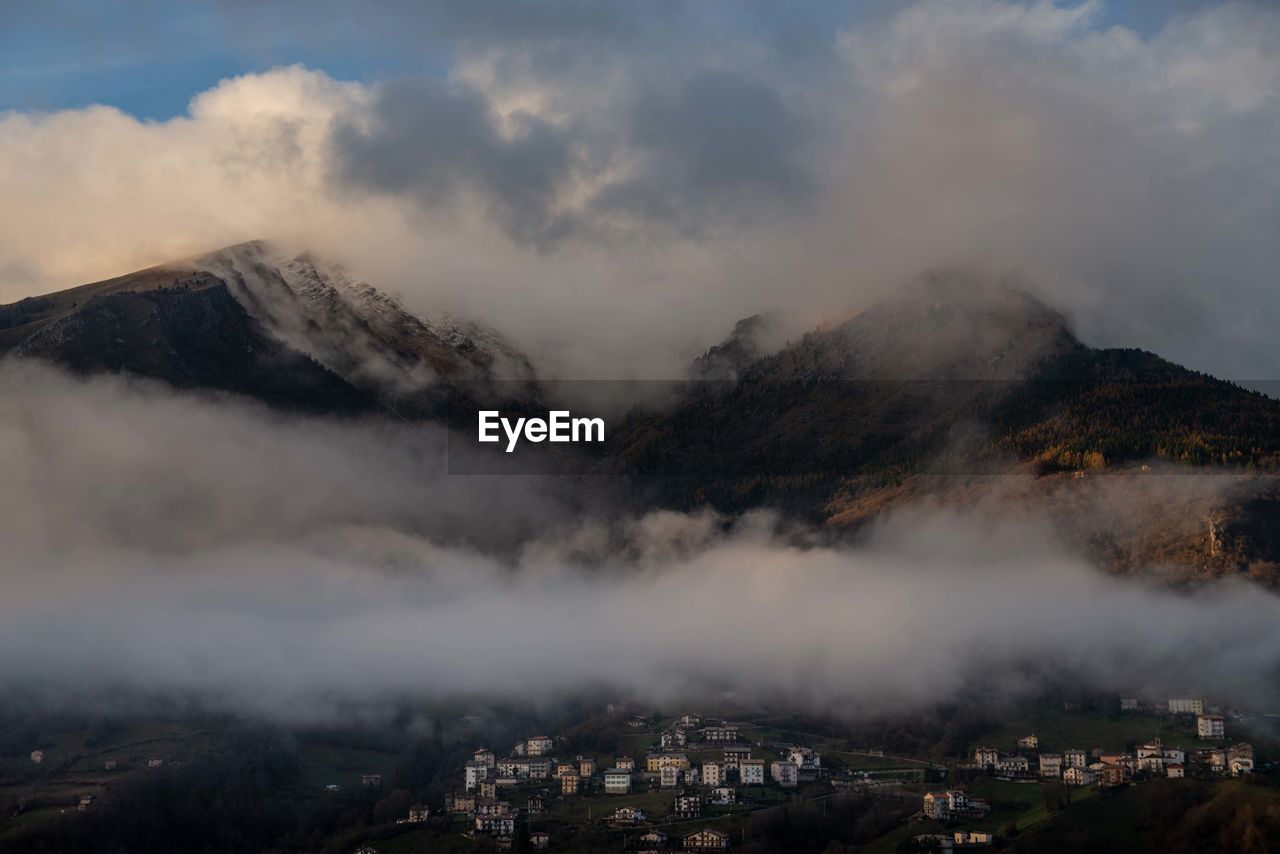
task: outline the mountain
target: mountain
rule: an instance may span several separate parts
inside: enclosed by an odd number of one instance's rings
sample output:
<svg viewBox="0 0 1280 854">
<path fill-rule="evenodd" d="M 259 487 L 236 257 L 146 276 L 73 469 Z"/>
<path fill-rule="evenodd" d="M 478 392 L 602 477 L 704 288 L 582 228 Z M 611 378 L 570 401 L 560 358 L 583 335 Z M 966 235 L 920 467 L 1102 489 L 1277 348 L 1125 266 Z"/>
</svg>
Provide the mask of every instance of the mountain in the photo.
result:
<svg viewBox="0 0 1280 854">
<path fill-rule="evenodd" d="M 672 402 L 611 421 L 604 455 L 572 462 L 568 470 L 605 471 L 607 488 L 623 485 L 639 506 L 687 509 L 710 505 L 729 514 L 767 506 L 839 536 L 856 536 L 889 510 L 909 504 L 966 507 L 980 503 L 1052 520 L 1058 534 L 1116 572 L 1161 565 L 1198 576 L 1246 573 L 1280 584 L 1280 488 L 1269 474 L 1280 468 L 1280 402 L 1133 349 L 1096 349 L 1079 342 L 1061 315 L 1012 283 L 941 271 L 908 283 L 891 299 L 783 345 L 770 318 L 748 317 L 695 361 Z M 414 316 L 390 296 L 307 254 L 293 255 L 254 241 L 183 261 L 0 307 L 0 355 L 49 359 L 77 372 L 126 372 L 182 387 L 238 393 L 287 410 L 343 414 L 380 413 L 472 426 L 478 403 L 515 411 L 533 408 L 549 395 L 519 350 L 483 324 L 442 315 Z M 1166 478 L 1187 471 L 1212 478 Z"/>
<path fill-rule="evenodd" d="M 757 314 L 738 321 L 727 338 L 710 348 L 695 360 L 690 367 L 690 378 L 702 381 L 735 380 L 746 369 L 769 350 L 769 340 L 777 335 L 778 325 L 775 317 Z"/>
<path fill-rule="evenodd" d="M 963 507 L 981 503 L 1052 519 L 1060 534 L 1111 568 L 1124 572 L 1149 564 L 1190 568 L 1199 574 L 1245 572 L 1280 581 L 1280 494 L 1274 478 L 1254 476 L 1280 468 L 1280 402 L 1135 349 L 1093 349 L 1078 341 L 1062 316 L 1021 289 L 956 273 L 933 273 L 907 285 L 893 298 L 838 324 L 813 331 L 777 351 L 733 366 L 733 381 L 691 382 L 665 410 L 635 412 L 614 432 L 612 470 L 632 474 L 649 501 L 684 509 L 709 504 L 731 513 L 767 505 L 835 531 L 856 532 L 889 509 L 916 502 Z M 1215 475 L 1210 489 L 1200 480 L 1161 477 L 1190 471 Z"/>
<path fill-rule="evenodd" d="M 452 408 L 479 398 L 537 397 L 534 373 L 528 359 L 497 333 L 477 323 L 442 314 L 416 317 L 391 297 L 308 254 L 290 255 L 257 240 L 186 260 L 0 307 L 0 355 L 48 359 L 78 372 L 123 372 L 159 379 L 183 388 L 205 388 L 239 393 L 284 408 L 323 412 L 389 411 L 407 417 L 447 417 Z"/>
</svg>

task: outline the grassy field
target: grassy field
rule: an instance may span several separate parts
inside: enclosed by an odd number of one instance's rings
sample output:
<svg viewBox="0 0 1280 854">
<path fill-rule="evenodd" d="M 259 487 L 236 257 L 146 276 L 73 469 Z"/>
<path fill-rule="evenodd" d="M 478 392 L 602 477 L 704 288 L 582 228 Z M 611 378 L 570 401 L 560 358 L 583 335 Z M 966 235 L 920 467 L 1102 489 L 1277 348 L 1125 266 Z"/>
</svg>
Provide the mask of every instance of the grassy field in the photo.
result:
<svg viewBox="0 0 1280 854">
<path fill-rule="evenodd" d="M 1274 786 L 1251 784 L 1239 780 L 1221 779 L 1209 783 L 1173 780 L 1122 788 L 1078 805 L 1054 816 L 1052 821 L 1035 829 L 1022 840 L 1026 850 L 1035 850 L 1043 838 L 1089 839 L 1090 844 L 1103 850 L 1141 851 L 1154 849 L 1151 839 L 1145 836 L 1154 826 L 1176 838 L 1200 840 L 1204 850 L 1276 850 L 1280 843 L 1280 792 Z M 1186 792 L 1191 786 L 1201 797 L 1195 805 L 1181 810 L 1171 822 L 1153 821 L 1149 812 L 1152 802 L 1161 795 L 1160 790 Z"/>
<path fill-rule="evenodd" d="M 1134 714 L 1111 717 L 1099 712 L 1076 712 L 1054 711 L 1037 717 L 1005 722 L 995 729 L 983 734 L 974 746 L 993 746 L 1010 752 L 1015 749 L 1018 739 L 1033 733 L 1039 737 L 1042 749 L 1057 751 L 1074 748 L 1088 750 L 1100 748 L 1107 752 L 1121 752 L 1128 745 L 1159 737 L 1167 744 L 1190 748 L 1201 745 L 1195 734 L 1194 721 L 1178 718 L 1161 718 Z"/>
<path fill-rule="evenodd" d="M 304 744 L 298 747 L 303 783 L 320 789 L 329 784 L 337 784 L 346 789 L 358 789 L 361 785 L 361 775 L 367 773 L 383 774 L 383 788 L 390 787 L 397 759 L 396 754 L 382 751 L 335 747 L 326 745 Z"/>
<path fill-rule="evenodd" d="M 664 817 L 673 810 L 675 791 L 669 790 L 640 791 L 625 795 L 611 795 L 584 799 L 580 798 L 568 800 L 556 799 L 548 802 L 547 816 L 554 819 L 581 822 L 589 819 L 598 821 L 607 817 L 619 808 L 630 807 L 642 810 L 653 820 Z"/>
</svg>

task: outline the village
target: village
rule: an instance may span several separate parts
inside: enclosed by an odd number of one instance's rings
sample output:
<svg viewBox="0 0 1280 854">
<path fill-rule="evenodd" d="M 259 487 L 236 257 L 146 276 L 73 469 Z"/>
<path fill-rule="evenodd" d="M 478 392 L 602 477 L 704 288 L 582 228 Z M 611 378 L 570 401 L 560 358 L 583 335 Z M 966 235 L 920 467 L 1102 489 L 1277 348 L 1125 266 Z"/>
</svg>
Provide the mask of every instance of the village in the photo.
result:
<svg viewBox="0 0 1280 854">
<path fill-rule="evenodd" d="M 1198 697 L 1175 697 L 1154 704 L 1120 697 L 1121 712 L 1188 728 L 1194 721 L 1194 744 L 1173 744 L 1154 737 L 1127 751 L 1110 751 L 1099 746 L 1058 744 L 1028 732 L 1007 747 L 977 746 L 966 760 L 949 767 L 921 761 L 914 773 L 902 767 L 909 759 L 880 756 L 889 772 L 850 771 L 843 762 L 825 766 L 819 750 L 804 744 L 749 738 L 750 726 L 689 713 L 664 721 L 632 716 L 624 724 L 636 743 L 652 738 L 645 752 L 562 756 L 556 735 L 534 734 L 504 752 L 480 746 L 460 770 L 457 788 L 444 796 L 443 812 L 459 834 L 486 848 L 543 850 L 560 848 L 557 832 L 566 822 L 598 824 L 616 832 L 622 851 L 649 852 L 728 850 L 738 844 L 731 816 L 777 807 L 799 788 L 809 786 L 811 792 L 919 790 L 919 811 L 903 829 L 918 850 L 952 851 L 984 848 L 999 843 L 1001 830 L 990 821 L 993 806 L 954 781 L 985 779 L 996 785 L 1056 785 L 1088 794 L 1164 778 L 1242 777 L 1254 772 L 1256 758 L 1252 744 L 1229 741 L 1227 719 Z M 416 805 L 402 822 L 425 822 L 430 811 Z M 927 785 L 932 780 L 952 781 L 954 785 L 940 788 Z M 356 854 L 378 854 L 377 849 L 365 846 Z"/>
<path fill-rule="evenodd" d="M 993 779 L 1013 783 L 1061 783 L 1064 787 L 1110 789 L 1162 778 L 1233 776 L 1251 775 L 1255 768 L 1254 746 L 1244 742 L 1227 745 L 1226 715 L 1208 712 L 1203 697 L 1172 697 L 1162 706 L 1140 703 L 1136 697 L 1120 698 L 1119 707 L 1122 713 L 1161 715 L 1174 720 L 1194 718 L 1196 741 L 1212 743 L 1188 749 L 1181 745 L 1165 744 L 1159 736 L 1137 745 L 1133 751 L 1109 752 L 1100 747 L 1086 748 L 1048 744 L 1033 732 L 1018 739 L 1014 751 L 1006 752 L 994 746 L 977 746 L 964 769 L 980 772 Z M 925 792 L 922 799 L 921 817 L 943 823 L 985 818 L 992 808 L 985 800 L 968 796 L 961 788 Z M 943 851 L 983 847 L 994 843 L 996 835 L 990 830 L 958 830 L 947 834 L 931 833 L 914 836 L 916 841 Z"/>
<path fill-rule="evenodd" d="M 489 840 L 500 849 L 511 847 L 520 820 L 535 822 L 548 813 L 550 802 L 606 800 L 600 807 L 588 806 L 591 816 L 616 828 L 635 828 L 635 851 L 664 851 L 674 848 L 693 851 L 724 850 L 731 846 L 731 834 L 721 829 L 691 826 L 704 817 L 731 815 L 735 810 L 751 808 L 757 800 L 748 794 L 766 786 L 786 791 L 823 777 L 821 754 L 804 745 L 744 743 L 739 725 L 686 712 L 659 732 L 650 750 L 641 755 L 557 757 L 557 738 L 537 734 L 515 745 L 509 755 L 501 757 L 489 748 L 479 748 L 463 769 L 462 790 L 446 795 L 444 807 L 447 814 L 467 817 L 471 837 Z M 628 803 L 609 809 L 608 799 L 639 794 L 658 795 L 668 806 L 661 816 Z M 552 833 L 533 829 L 528 836 L 533 849 L 546 849 L 552 841 Z M 633 716 L 625 725 L 636 733 L 653 731 L 653 720 Z"/>
<path fill-rule="evenodd" d="M 1252 798 L 1265 809 L 1280 802 L 1276 789 L 1277 766 L 1260 755 L 1275 752 L 1280 716 L 1213 706 L 1195 695 L 1146 700 L 1114 696 L 1066 702 L 1039 701 L 999 717 L 975 710 L 945 749 L 929 719 L 885 719 L 898 734 L 845 722 L 716 701 L 714 714 L 679 709 L 647 711 L 604 704 L 551 719 L 478 705 L 436 725 L 426 754 L 442 760 L 417 779 L 406 753 L 380 748 L 371 731 L 357 728 L 335 738 L 322 733 L 294 743 L 297 772 L 289 796 L 332 815 L 354 817 L 349 830 L 326 849 L 337 854 L 409 854 L 424 851 L 614 851 L 639 852 L 783 850 L 801 825 L 810 843 L 839 834 L 866 854 L 1005 848 L 1018 836 L 1048 830 L 1063 815 L 1093 822 L 1114 804 L 1130 804 L 1178 790 Z M 176 729 L 123 729 L 93 751 L 85 751 L 83 736 L 47 739 L 7 762 L 10 785 L 5 814 L 11 826 L 95 819 L 115 803 L 114 792 L 151 784 L 165 788 L 184 780 L 216 744 L 202 727 L 182 737 Z M 866 822 L 854 840 L 848 829 L 856 819 Z"/>
</svg>

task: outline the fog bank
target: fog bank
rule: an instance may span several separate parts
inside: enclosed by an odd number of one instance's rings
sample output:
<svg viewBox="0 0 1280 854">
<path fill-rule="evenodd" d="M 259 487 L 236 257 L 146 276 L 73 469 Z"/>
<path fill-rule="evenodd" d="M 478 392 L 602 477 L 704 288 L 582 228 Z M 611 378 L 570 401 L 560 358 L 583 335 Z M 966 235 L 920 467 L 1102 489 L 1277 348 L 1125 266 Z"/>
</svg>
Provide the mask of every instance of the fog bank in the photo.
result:
<svg viewBox="0 0 1280 854">
<path fill-rule="evenodd" d="M 373 422 L 327 422 L 276 415 L 240 402 L 209 400 L 119 379 L 75 380 L 39 366 L 5 364 L 0 376 L 0 540 L 6 544 L 0 612 L 0 683 L 88 698 L 109 688 L 201 700 L 215 706 L 285 718 L 323 718 L 337 709 L 467 694 L 539 699 L 600 685 L 654 701 L 719 688 L 793 706 L 846 710 L 910 708 L 981 689 L 1012 697 L 1042 685 L 1027 673 L 1083 672 L 1088 687 L 1120 691 L 1193 689 L 1220 701 L 1272 705 L 1280 656 L 1280 597 L 1243 584 L 1223 583 L 1186 595 L 1104 576 L 1054 542 L 1048 525 L 1002 520 L 985 512 L 904 510 L 891 517 L 856 549 L 779 541 L 773 519 L 756 515 L 727 526 L 714 516 L 654 513 L 635 518 L 589 518 L 530 478 L 447 477 L 429 431 Z"/>
</svg>

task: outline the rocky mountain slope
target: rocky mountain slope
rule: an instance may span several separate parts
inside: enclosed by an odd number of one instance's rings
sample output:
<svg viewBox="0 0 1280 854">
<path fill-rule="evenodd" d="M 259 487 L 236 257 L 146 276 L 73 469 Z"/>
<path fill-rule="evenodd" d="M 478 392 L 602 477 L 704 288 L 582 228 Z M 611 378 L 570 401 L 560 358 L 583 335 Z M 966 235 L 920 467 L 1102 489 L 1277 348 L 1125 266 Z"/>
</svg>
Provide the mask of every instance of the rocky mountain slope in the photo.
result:
<svg viewBox="0 0 1280 854">
<path fill-rule="evenodd" d="M 1200 576 L 1245 573 L 1280 581 L 1280 402 L 1135 350 L 1091 349 L 1077 340 L 1063 317 L 1015 286 L 938 272 L 906 285 L 894 299 L 777 347 L 768 318 L 748 318 L 691 366 L 692 378 L 667 405 L 611 421 L 606 452 L 574 468 L 609 472 L 599 489 L 628 485 L 639 504 L 687 509 L 709 505 L 731 513 L 767 506 L 841 535 L 855 535 L 890 510 L 912 504 L 960 507 L 982 505 L 1053 520 L 1056 533 L 1117 572 L 1165 566 Z M 515 410 L 535 406 L 547 395 L 527 359 L 501 336 L 478 323 L 443 316 L 416 317 L 389 296 L 307 255 L 286 255 L 261 242 L 249 244 L 0 307 L 0 355 L 50 359 L 77 372 L 127 372 L 184 387 L 239 393 L 285 409 L 319 413 L 387 413 L 414 419 L 445 419 L 471 429 L 478 402 Z"/>
<path fill-rule="evenodd" d="M 1124 572 L 1151 565 L 1189 568 L 1199 574 L 1251 573 L 1268 579 L 1280 575 L 1280 495 L 1273 474 L 1280 466 L 1280 401 L 1189 370 L 1142 351 L 1087 348 L 1075 338 L 1064 318 L 1023 291 L 954 274 L 932 274 L 910 284 L 893 300 L 734 368 L 735 382 L 690 383 L 672 408 L 634 414 L 615 434 L 613 468 L 633 474 L 649 499 L 680 509 L 709 504 L 730 512 L 768 505 L 836 530 L 857 531 L 888 510 L 914 502 L 963 508 L 978 504 L 1052 519 L 1059 534 L 1111 568 Z M 1214 475 L 1208 482 L 1185 474 Z"/>
<path fill-rule="evenodd" d="M 249 242 L 190 259 L 0 307 L 0 355 L 46 358 L 79 372 L 124 372 L 163 380 L 180 387 L 213 389 L 239 393 L 285 408 L 324 412 L 388 411 L 408 417 L 448 417 L 451 410 L 481 397 L 537 397 L 533 370 L 527 359 L 495 332 L 479 324 L 442 314 L 419 319 L 389 296 L 307 255 L 290 256 L 262 242 Z"/>
</svg>

